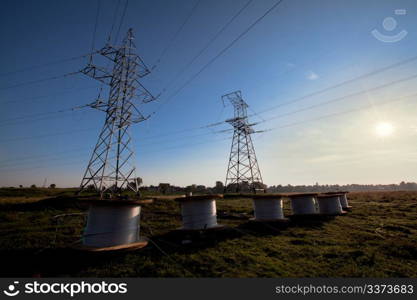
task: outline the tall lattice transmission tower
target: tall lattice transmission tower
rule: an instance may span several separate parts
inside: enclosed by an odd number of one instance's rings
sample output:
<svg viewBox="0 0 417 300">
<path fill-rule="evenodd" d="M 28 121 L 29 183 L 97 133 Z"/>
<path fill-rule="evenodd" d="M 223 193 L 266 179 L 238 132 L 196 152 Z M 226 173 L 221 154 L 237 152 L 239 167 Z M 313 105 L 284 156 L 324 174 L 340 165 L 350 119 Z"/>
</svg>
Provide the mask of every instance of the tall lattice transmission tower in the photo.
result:
<svg viewBox="0 0 417 300">
<path fill-rule="evenodd" d="M 93 55 L 91 56 L 88 64 L 81 72 L 109 86 L 109 92 L 107 101 L 103 101 L 99 98 L 88 106 L 106 112 L 105 121 L 81 182 L 81 190 L 92 184 L 99 193 L 101 198 L 107 196 L 111 198 L 119 196 L 122 190 L 129 189 L 139 194 L 139 185 L 135 174 L 134 153 L 131 144 L 131 137 L 129 133 L 129 128 L 131 124 L 140 122 L 146 119 L 138 109 L 136 104 L 146 103 L 155 100 L 150 93 L 138 80 L 150 73 L 143 61 L 135 52 L 136 48 L 132 29 L 129 29 L 120 46 L 115 46 L 108 43 L 94 54 L 107 59 L 107 67 L 100 66 L 93 64 Z"/>
<path fill-rule="evenodd" d="M 237 192 L 247 189 L 254 191 L 257 188 L 263 188 L 263 182 L 251 136 L 253 133 L 260 132 L 255 130 L 251 127 L 256 124 L 250 124 L 248 121 L 247 111 L 248 105 L 242 98 L 241 91 L 236 91 L 222 96 L 223 105 L 228 101 L 234 106 L 234 117 L 225 121 L 233 126 L 234 132 L 230 153 L 226 178 L 225 183 L 225 189 L 232 189 Z"/>
</svg>

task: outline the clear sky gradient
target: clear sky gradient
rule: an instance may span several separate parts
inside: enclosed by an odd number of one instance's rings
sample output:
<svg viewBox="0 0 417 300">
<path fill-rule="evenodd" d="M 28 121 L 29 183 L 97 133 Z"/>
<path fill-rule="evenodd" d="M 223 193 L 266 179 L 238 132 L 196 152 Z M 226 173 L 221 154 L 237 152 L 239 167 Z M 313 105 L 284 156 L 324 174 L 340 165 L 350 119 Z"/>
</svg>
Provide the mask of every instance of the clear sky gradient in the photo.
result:
<svg viewBox="0 0 417 300">
<path fill-rule="evenodd" d="M 221 95 L 240 89 L 250 108 L 251 120 L 258 123 L 257 130 L 272 129 L 254 136 L 254 143 L 264 181 L 267 185 L 296 184 L 397 183 L 401 181 L 417 181 L 417 95 L 417 59 L 312 96 L 302 97 L 379 69 L 417 56 L 417 2 L 413 0 L 335 1 L 285 0 L 211 65 L 181 90 L 176 91 L 243 31 L 274 4 L 276 0 L 254 0 L 197 60 L 179 76 L 180 72 L 233 15 L 246 4 L 248 0 L 201 0 L 178 36 L 170 42 L 198 0 L 129 0 L 118 41 L 123 37 L 129 27 L 133 28 L 139 55 L 149 67 L 154 66 L 164 49 L 169 47 L 155 68 L 142 82 L 155 96 L 163 92 L 156 102 L 140 107 L 145 115 L 157 111 L 150 120 L 131 127 L 136 151 L 137 175 L 143 178 L 145 185 L 167 182 L 178 185 L 201 184 L 212 186 L 216 180 L 224 181 L 231 141 L 231 132 L 216 133 L 229 128 L 228 124 L 202 129 L 195 128 L 227 119 L 234 113 L 230 106 L 222 107 Z M 59 186 L 78 186 L 104 120 L 104 113 L 88 108 L 66 112 L 58 111 L 89 103 L 97 97 L 100 85 L 92 79 L 82 74 L 30 84 L 25 83 L 80 70 L 88 61 L 80 58 L 57 64 L 47 64 L 91 52 L 98 1 L 100 6 L 94 49 L 104 46 L 116 14 L 113 36 L 115 40 L 125 0 L 121 0 L 119 10 L 115 15 L 118 0 L 64 1 L 49 0 L 38 1 L 2 0 L 0 15 L 1 54 L 0 59 L 0 186 L 43 185 L 44 179 Z M 372 35 L 373 29 L 390 38 L 407 31 L 405 38 L 395 42 L 384 42 Z M 381 133 L 375 128 L 388 123 L 389 131 Z M 395 14 L 396 9 L 404 9 L 403 13 Z"/>
</svg>

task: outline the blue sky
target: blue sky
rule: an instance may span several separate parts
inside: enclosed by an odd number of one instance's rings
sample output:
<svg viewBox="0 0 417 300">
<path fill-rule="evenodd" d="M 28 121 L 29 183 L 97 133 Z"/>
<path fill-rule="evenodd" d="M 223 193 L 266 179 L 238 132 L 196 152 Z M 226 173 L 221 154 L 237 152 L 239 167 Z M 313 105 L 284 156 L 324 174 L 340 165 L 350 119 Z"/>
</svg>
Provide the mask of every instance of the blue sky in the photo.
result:
<svg viewBox="0 0 417 300">
<path fill-rule="evenodd" d="M 167 100 L 178 88 L 276 2 L 272 0 L 252 1 L 248 7 L 206 51 L 178 78 L 178 73 L 248 0 L 209 1 L 201 0 L 189 21 L 170 46 L 158 65 L 142 82 L 154 95 L 158 95 L 167 84 L 176 79 L 157 102 L 141 107 L 145 114 L 157 111 L 151 119 L 131 128 L 135 141 L 137 173 L 147 185 L 168 182 L 181 185 L 196 184 L 214 185 L 215 180 L 224 180 L 231 140 L 230 133 L 214 133 L 229 128 L 227 124 L 207 129 L 191 129 L 226 119 L 232 115 L 232 108 L 221 104 L 221 95 L 240 89 L 252 110 L 261 113 L 252 117 L 254 121 L 276 118 L 259 124 L 257 129 L 274 129 L 253 137 L 265 184 L 364 183 L 386 183 L 417 180 L 415 172 L 417 165 L 417 129 L 415 97 L 386 104 L 381 103 L 416 93 L 416 78 L 314 108 L 280 117 L 276 116 L 301 109 L 349 94 L 370 89 L 417 74 L 417 60 L 281 107 L 270 108 L 417 55 L 417 34 L 416 1 L 328 1 L 286 0 L 280 5 L 174 97 Z M 91 51 L 97 5 L 97 1 L 3 1 L 0 16 L 2 40 L 0 82 L 0 140 L 0 186 L 42 184 L 45 179 L 60 186 L 78 186 L 104 119 L 104 114 L 88 108 L 71 112 L 55 112 L 91 102 L 98 96 L 99 83 L 81 74 L 34 84 L 15 85 L 80 70 L 88 60 L 82 59 L 15 72 L 22 69 L 82 55 Z M 130 0 L 118 40 L 132 27 L 136 38 L 137 52 L 151 68 L 195 4 L 196 0 L 170 1 L 166 0 L 136 1 Z M 103 47 L 111 28 L 117 1 L 101 0 L 95 48 Z M 407 35 L 396 43 L 387 43 L 376 39 L 370 31 L 376 30 L 391 37 L 406 29 Z M 307 120 L 368 105 L 372 108 L 313 121 Z M 381 122 L 390 123 L 393 133 L 381 137 L 374 129 Z M 398 24 L 390 31 L 383 28 L 383 20 L 392 17 Z M 406 14 L 395 14 L 395 9 L 406 9 Z"/>
</svg>

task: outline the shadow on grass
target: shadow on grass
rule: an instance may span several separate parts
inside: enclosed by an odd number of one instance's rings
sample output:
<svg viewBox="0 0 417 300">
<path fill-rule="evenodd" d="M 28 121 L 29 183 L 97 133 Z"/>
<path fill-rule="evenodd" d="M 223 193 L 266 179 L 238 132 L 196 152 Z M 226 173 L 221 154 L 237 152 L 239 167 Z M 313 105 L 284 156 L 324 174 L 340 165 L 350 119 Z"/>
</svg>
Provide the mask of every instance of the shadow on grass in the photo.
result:
<svg viewBox="0 0 417 300">
<path fill-rule="evenodd" d="M 214 232 L 194 232 L 191 236 L 180 232 L 172 231 L 164 234 L 152 236 L 147 247 L 133 251 L 93 252 L 82 251 L 70 248 L 55 248 L 39 249 L 35 248 L 25 249 L 14 249 L 0 250 L 0 277 L 61 277 L 74 276 L 90 268 L 100 267 L 105 265 L 121 263 L 125 260 L 127 255 L 133 254 L 148 258 L 153 261 L 159 261 L 163 258 L 177 253 L 182 254 L 188 254 L 197 252 L 202 249 L 216 246 L 220 242 L 229 239 L 234 239 L 239 238 L 244 234 L 231 228 L 227 228 Z M 186 241 L 192 241 L 190 244 Z"/>
<path fill-rule="evenodd" d="M 226 240 L 237 239 L 246 236 L 264 237 L 281 235 L 285 230 L 291 227 L 304 227 L 320 229 L 325 223 L 334 219 L 334 217 L 329 217 L 298 219 L 296 221 L 282 222 L 247 222 L 240 224 L 237 226 L 227 226 L 219 230 L 184 231 L 178 230 L 171 231 L 164 234 L 152 236 L 151 240 L 157 243 L 160 242 L 164 244 L 169 252 L 193 253 L 201 249 L 214 247 L 218 244 Z"/>
<path fill-rule="evenodd" d="M 66 248 L 52 248 L 50 249 L 32 249 L 4 250 L 0 251 L 0 264 L 1 262 L 0 276 L 5 277 L 42 277 L 66 275 L 73 274 L 87 266 L 93 265 L 98 262 L 94 258 L 98 259 L 98 256 L 93 256 L 89 257 L 72 249 Z"/>
<path fill-rule="evenodd" d="M 315 229 L 321 229 L 325 223 L 332 221 L 336 217 L 332 216 L 321 216 L 317 217 L 310 217 L 290 219 L 286 222 L 278 221 L 250 221 L 242 224 L 237 227 L 244 231 L 248 231 L 258 236 L 271 236 L 280 235 L 284 231 L 289 228 L 294 227 L 299 227 Z"/>
</svg>

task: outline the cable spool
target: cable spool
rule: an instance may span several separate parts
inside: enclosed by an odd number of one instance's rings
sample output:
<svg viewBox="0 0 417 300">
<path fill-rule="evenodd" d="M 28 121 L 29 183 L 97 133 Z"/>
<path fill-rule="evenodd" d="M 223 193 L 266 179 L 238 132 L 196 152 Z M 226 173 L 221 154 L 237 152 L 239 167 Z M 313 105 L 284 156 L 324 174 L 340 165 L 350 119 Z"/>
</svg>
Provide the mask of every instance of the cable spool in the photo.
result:
<svg viewBox="0 0 417 300">
<path fill-rule="evenodd" d="M 204 195 L 200 196 L 189 196 L 175 199 L 180 203 L 181 207 L 182 225 L 182 230 L 200 230 L 216 228 L 220 227 L 217 223 L 217 219 L 216 204 L 215 200 L 224 197 L 221 195 Z"/>
<path fill-rule="evenodd" d="M 322 194 L 317 197 L 317 199 L 319 206 L 319 210 L 320 214 L 329 215 L 336 215 L 346 213 L 342 210 L 342 206 L 339 199 L 342 194 Z"/>
<path fill-rule="evenodd" d="M 346 191 L 340 191 L 336 192 L 327 192 L 323 194 L 335 194 L 339 195 L 339 200 L 342 207 L 342 209 L 350 209 L 351 207 L 348 203 L 347 194 L 350 192 Z"/>
<path fill-rule="evenodd" d="M 106 250 L 118 249 L 131 247 L 132 245 L 144 247 L 147 243 L 140 236 L 140 218 L 141 208 L 140 204 L 153 202 L 152 200 L 130 201 L 126 201 L 92 200 L 88 215 L 87 224 L 83 234 L 82 245 L 86 248 Z"/>
<path fill-rule="evenodd" d="M 302 193 L 298 194 L 292 194 L 286 195 L 290 198 L 293 215 L 309 215 L 318 214 L 318 207 L 316 199 L 317 193 Z"/>
<path fill-rule="evenodd" d="M 254 210 L 254 221 L 267 221 L 284 220 L 288 220 L 284 217 L 283 208 L 283 204 L 282 195 L 278 194 L 273 194 L 269 195 L 265 194 L 261 194 L 257 195 L 252 195 L 253 200 Z"/>
<path fill-rule="evenodd" d="M 348 192 L 342 192 L 339 199 L 340 199 L 340 204 L 341 202 L 342 209 L 348 209 L 352 207 L 350 206 L 349 205 L 347 197 Z"/>
</svg>

